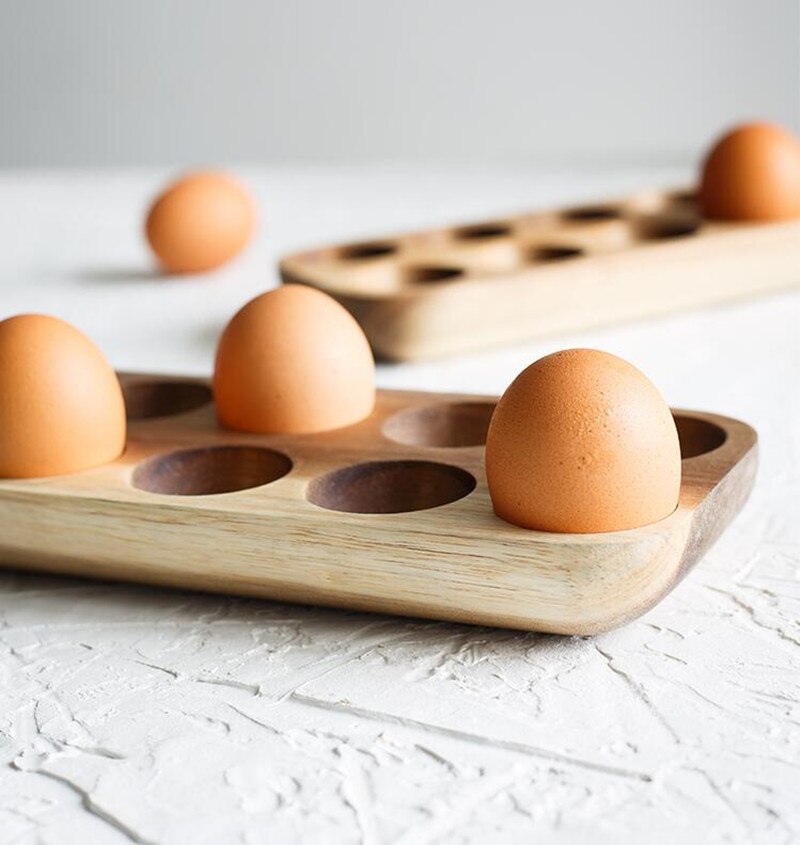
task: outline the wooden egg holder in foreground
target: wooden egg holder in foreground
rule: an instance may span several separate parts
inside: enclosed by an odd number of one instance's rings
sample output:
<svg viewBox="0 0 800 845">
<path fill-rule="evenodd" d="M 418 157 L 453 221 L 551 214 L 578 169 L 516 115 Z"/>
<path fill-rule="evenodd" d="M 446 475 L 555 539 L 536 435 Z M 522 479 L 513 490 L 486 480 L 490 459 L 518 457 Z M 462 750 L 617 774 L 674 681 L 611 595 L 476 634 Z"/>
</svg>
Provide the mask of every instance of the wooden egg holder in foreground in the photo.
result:
<svg viewBox="0 0 800 845">
<path fill-rule="evenodd" d="M 693 192 L 651 192 L 604 204 L 519 215 L 476 224 L 430 230 L 372 241 L 317 249 L 286 257 L 281 263 L 282 280 L 314 286 L 334 296 L 358 319 L 378 356 L 396 360 L 420 359 L 721 301 L 800 283 L 800 221 L 765 224 L 721 223 L 701 219 Z"/>
<path fill-rule="evenodd" d="M 570 535 L 528 531 L 503 522 L 493 514 L 485 478 L 483 441 L 495 400 L 483 397 L 379 390 L 376 412 L 360 424 L 320 435 L 260 436 L 226 431 L 217 425 L 207 380 L 121 375 L 131 419 L 126 453 L 114 463 L 69 476 L 30 480 L 0 480 L 0 563 L 50 572 L 262 597 L 287 601 L 566 634 L 590 634 L 622 625 L 655 605 L 693 567 L 742 506 L 753 484 L 757 460 L 756 435 L 750 426 L 730 418 L 690 411 L 675 411 L 684 459 L 679 508 L 667 519 L 639 529 L 608 534 Z"/>
</svg>

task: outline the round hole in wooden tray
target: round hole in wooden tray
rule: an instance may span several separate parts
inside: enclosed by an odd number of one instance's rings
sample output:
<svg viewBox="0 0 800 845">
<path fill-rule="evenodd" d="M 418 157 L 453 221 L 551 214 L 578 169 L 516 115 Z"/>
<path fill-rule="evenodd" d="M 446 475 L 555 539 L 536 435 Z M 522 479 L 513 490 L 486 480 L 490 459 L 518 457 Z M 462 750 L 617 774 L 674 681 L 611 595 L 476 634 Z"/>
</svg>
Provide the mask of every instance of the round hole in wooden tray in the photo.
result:
<svg viewBox="0 0 800 845">
<path fill-rule="evenodd" d="M 463 276 L 465 272 L 461 268 L 450 266 L 422 265 L 412 266 L 404 268 L 404 279 L 410 283 L 425 284 L 450 281 Z"/>
<path fill-rule="evenodd" d="M 508 236 L 512 233 L 512 229 L 508 224 L 502 223 L 487 223 L 485 224 L 478 224 L 461 227 L 453 231 L 454 237 L 460 240 L 481 240 L 494 238 Z"/>
<path fill-rule="evenodd" d="M 697 195 L 695 191 L 688 189 L 671 191 L 653 190 L 638 193 L 626 199 L 623 204 L 625 211 L 628 216 L 661 214 L 670 212 L 685 215 L 694 211 L 694 207 L 697 203 Z"/>
<path fill-rule="evenodd" d="M 383 425 L 383 434 L 393 441 L 406 445 L 435 448 L 459 448 L 485 445 L 489 423 L 495 407 L 495 402 L 454 402 L 452 403 L 439 403 L 418 408 L 412 408 L 398 413 L 388 419 Z"/>
<path fill-rule="evenodd" d="M 313 479 L 307 488 L 307 498 L 310 503 L 326 509 L 342 512 L 368 514 L 384 514 L 410 512 L 429 509 L 451 503 L 465 497 L 475 489 L 476 481 L 472 475 L 459 467 L 426 461 L 407 460 L 403 461 L 377 461 L 352 465 Z"/>
<path fill-rule="evenodd" d="M 585 250 L 577 247 L 539 245 L 531 249 L 528 254 L 531 261 L 538 263 L 546 263 L 567 260 L 585 255 Z"/>
<path fill-rule="evenodd" d="M 127 420 L 133 421 L 174 415 L 190 411 L 208 404 L 212 401 L 212 392 L 208 386 L 196 382 L 186 381 L 157 381 L 135 381 L 127 383 L 123 381 L 122 388 L 125 401 Z"/>
<path fill-rule="evenodd" d="M 622 209 L 614 205 L 591 205 L 585 206 L 577 207 L 563 211 L 561 215 L 563 220 L 571 222 L 595 222 L 618 219 L 623 216 Z"/>
<path fill-rule="evenodd" d="M 348 245 L 340 248 L 338 252 L 338 257 L 347 260 L 363 260 L 389 256 L 395 254 L 398 250 L 397 244 L 387 241 L 376 241 Z"/>
<path fill-rule="evenodd" d="M 248 446 L 222 446 L 180 450 L 146 460 L 135 468 L 132 479 L 133 486 L 144 491 L 168 495 L 191 496 L 221 494 L 262 486 L 282 478 L 292 469 L 292 462 L 289 457 L 279 452 L 264 448 Z"/>
<path fill-rule="evenodd" d="M 674 418 L 679 437 L 681 456 L 683 460 L 700 456 L 711 452 L 723 445 L 727 438 L 726 432 L 719 426 L 711 422 L 693 417 L 675 414 Z"/>
<path fill-rule="evenodd" d="M 693 205 L 698 202 L 698 195 L 697 191 L 689 189 L 673 191 L 665 195 L 670 202 L 678 204 Z"/>
<path fill-rule="evenodd" d="M 662 241 L 692 236 L 699 230 L 700 224 L 695 221 L 666 219 L 655 217 L 639 220 L 634 225 L 634 229 L 637 239 L 647 241 Z"/>
</svg>

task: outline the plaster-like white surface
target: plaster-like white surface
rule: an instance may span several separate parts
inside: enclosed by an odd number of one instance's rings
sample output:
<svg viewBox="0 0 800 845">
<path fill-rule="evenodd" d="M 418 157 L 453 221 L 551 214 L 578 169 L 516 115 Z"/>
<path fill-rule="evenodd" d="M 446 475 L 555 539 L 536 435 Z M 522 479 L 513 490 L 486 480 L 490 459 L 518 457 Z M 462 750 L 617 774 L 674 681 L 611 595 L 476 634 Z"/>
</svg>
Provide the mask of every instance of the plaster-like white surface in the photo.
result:
<svg viewBox="0 0 800 845">
<path fill-rule="evenodd" d="M 800 836 L 800 404 L 800 292 L 448 360 L 379 370 L 382 385 L 499 392 L 527 362 L 560 346 L 592 345 L 623 355 L 650 375 L 673 405 L 719 411 L 749 420 L 761 434 L 762 460 L 756 491 L 743 513 L 699 567 L 659 607 L 626 628 L 591 639 L 569 639 L 0 571 L 0 843 L 338 843 L 695 842 L 788 843 Z M 495 213 L 684 179 L 688 172 L 560 173 L 306 168 L 242 172 L 258 193 L 265 217 L 257 244 L 231 268 L 199 280 L 164 280 L 152 275 L 139 234 L 142 211 L 164 173 L 31 173 L 0 176 L 0 317 L 31 309 L 63 316 L 91 334 L 118 368 L 204 373 L 210 371 L 215 335 L 238 304 L 275 282 L 275 256 L 306 245 Z"/>
</svg>

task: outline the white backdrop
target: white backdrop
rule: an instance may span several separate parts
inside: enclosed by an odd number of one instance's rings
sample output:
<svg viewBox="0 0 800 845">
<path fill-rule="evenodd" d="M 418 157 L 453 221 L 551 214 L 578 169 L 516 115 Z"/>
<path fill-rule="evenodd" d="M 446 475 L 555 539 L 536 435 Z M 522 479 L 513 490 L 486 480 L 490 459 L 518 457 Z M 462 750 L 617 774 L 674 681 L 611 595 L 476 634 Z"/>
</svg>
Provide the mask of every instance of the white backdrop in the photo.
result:
<svg viewBox="0 0 800 845">
<path fill-rule="evenodd" d="M 403 0 L 339 0 L 330 3 L 317 0 L 145 0 L 139 3 L 98 0 L 0 0 L 0 165 L 185 164 L 200 162 L 446 160 L 689 160 L 724 124 L 758 115 L 800 128 L 800 8 L 794 0 L 672 0 L 668 2 L 547 0 Z"/>
</svg>

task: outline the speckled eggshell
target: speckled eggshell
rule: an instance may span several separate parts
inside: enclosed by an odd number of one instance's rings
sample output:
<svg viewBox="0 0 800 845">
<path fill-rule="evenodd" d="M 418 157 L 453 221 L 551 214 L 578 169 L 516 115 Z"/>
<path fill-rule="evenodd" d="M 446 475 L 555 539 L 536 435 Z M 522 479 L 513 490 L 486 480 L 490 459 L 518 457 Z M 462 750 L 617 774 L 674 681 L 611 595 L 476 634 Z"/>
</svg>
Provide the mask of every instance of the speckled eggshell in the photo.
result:
<svg viewBox="0 0 800 845">
<path fill-rule="evenodd" d="M 213 172 L 200 172 L 187 175 L 172 184 L 156 199 L 149 212 L 146 222 L 146 236 L 153 251 L 166 271 L 173 273 L 197 273 L 212 270 L 228 262 L 244 248 L 252 236 L 255 224 L 255 208 L 251 197 L 239 182 L 224 174 Z"/>
<path fill-rule="evenodd" d="M 67 323 L 49 316 L 21 315 L 0 322 L 0 478 L 25 478 L 52 476 L 75 472 L 113 461 L 125 450 L 126 418 L 123 395 L 116 375 L 96 346 L 82 333 Z"/>
<path fill-rule="evenodd" d="M 669 408 L 654 385 L 633 365 L 608 353 L 586 349 L 570 349 L 547 356 L 527 367 L 511 384 L 498 403 L 489 427 L 486 448 L 486 469 L 490 493 L 495 512 L 506 521 L 526 528 L 559 533 L 588 533 L 626 530 L 655 522 L 669 516 L 677 506 L 680 488 L 681 460 L 677 430 Z"/>
<path fill-rule="evenodd" d="M 255 433 L 308 433 L 325 431 L 351 425 L 370 415 L 375 404 L 375 368 L 372 353 L 364 333 L 353 317 L 328 294 L 300 285 L 286 285 L 251 300 L 230 321 L 219 342 L 213 382 L 214 398 L 219 420 L 226 428 Z"/>
<path fill-rule="evenodd" d="M 714 146 L 703 164 L 699 194 L 700 207 L 704 216 L 711 219 L 749 221 L 777 221 L 800 217 L 800 139 L 781 127 L 764 123 L 754 123 L 741 126 L 724 135 Z"/>
</svg>

